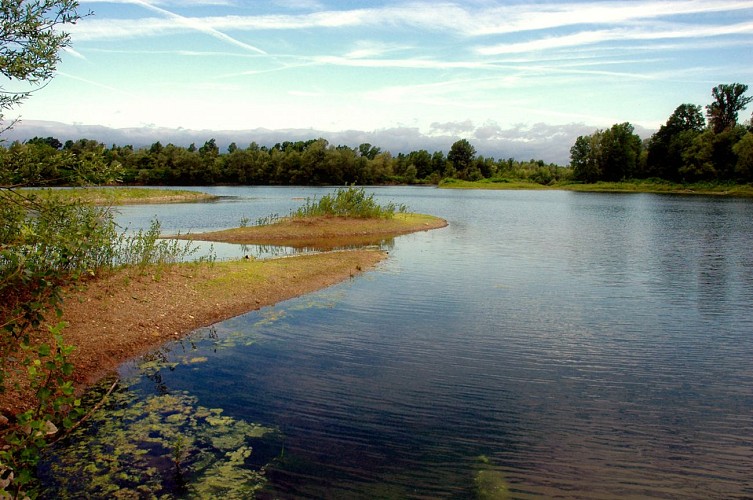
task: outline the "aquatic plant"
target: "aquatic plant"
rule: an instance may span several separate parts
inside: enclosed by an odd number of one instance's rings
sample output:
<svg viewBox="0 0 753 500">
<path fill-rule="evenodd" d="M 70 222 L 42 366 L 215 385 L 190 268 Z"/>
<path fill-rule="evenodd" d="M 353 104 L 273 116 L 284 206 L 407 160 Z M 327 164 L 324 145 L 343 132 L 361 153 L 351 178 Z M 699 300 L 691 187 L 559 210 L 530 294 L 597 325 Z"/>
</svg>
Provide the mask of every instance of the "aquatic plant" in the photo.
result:
<svg viewBox="0 0 753 500">
<path fill-rule="evenodd" d="M 509 486 L 503 473 L 497 470 L 492 467 L 488 458 L 482 455 L 477 458 L 479 464 L 478 465 L 473 478 L 475 498 L 478 500 L 508 500 L 512 497 L 509 490 Z"/>
<path fill-rule="evenodd" d="M 258 226 L 270 225 L 280 221 L 280 216 L 276 213 L 263 217 L 256 218 L 255 225 Z"/>
<path fill-rule="evenodd" d="M 72 433 L 62 446 L 52 447 L 44 462 L 43 482 L 46 488 L 42 493 L 62 497 L 173 498 L 181 496 L 200 498 L 250 498 L 266 484 L 265 465 L 255 465 L 250 461 L 254 443 L 262 439 L 279 438 L 278 430 L 223 415 L 222 409 L 210 409 L 197 404 L 197 398 L 182 392 L 151 396 L 141 400 L 128 388 L 121 388 L 113 393 L 106 407 L 95 413 L 87 423 Z"/>
</svg>

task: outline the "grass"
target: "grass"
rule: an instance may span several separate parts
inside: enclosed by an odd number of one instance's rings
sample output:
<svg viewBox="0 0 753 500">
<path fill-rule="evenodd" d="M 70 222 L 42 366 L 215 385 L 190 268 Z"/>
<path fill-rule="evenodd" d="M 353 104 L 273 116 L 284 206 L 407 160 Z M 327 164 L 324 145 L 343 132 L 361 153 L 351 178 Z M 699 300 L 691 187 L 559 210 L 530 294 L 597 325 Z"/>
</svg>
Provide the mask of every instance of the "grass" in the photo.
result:
<svg viewBox="0 0 753 500">
<path fill-rule="evenodd" d="M 391 202 L 381 205 L 376 202 L 373 194 L 367 195 L 364 188 L 351 187 L 346 188 L 340 188 L 333 194 L 324 195 L 320 200 L 307 198 L 306 203 L 290 215 L 295 218 L 320 217 L 324 216 L 337 217 L 346 217 L 370 219 L 390 219 L 397 213 L 405 213 L 408 209 L 403 205 L 397 205 Z"/>
<path fill-rule="evenodd" d="M 194 201 L 206 201 L 216 198 L 211 195 L 195 191 L 166 189 L 157 189 L 126 187 L 81 187 L 83 188 L 49 189 L 39 189 L 27 190 L 42 196 L 57 196 L 68 200 L 101 205 L 115 205 L 187 202 Z"/>
<path fill-rule="evenodd" d="M 499 190 L 537 190 L 550 189 L 553 187 L 540 184 L 535 182 L 517 179 L 504 179 L 497 178 L 493 179 L 485 179 L 477 181 L 468 181 L 456 179 L 446 179 L 440 182 L 439 188 L 456 189 L 476 189 Z"/>
<path fill-rule="evenodd" d="M 600 182 L 592 184 L 564 184 L 558 188 L 562 189 L 583 192 L 644 193 L 691 194 L 738 197 L 753 197 L 753 185 L 744 184 L 709 182 L 680 184 L 661 180 L 650 179 L 646 180 L 634 180 L 619 182 Z"/>
<path fill-rule="evenodd" d="M 545 189 L 566 190 L 580 192 L 625 193 L 655 193 L 741 197 L 753 197 L 753 185 L 749 184 L 724 183 L 716 182 L 684 183 L 675 183 L 658 179 L 632 180 L 617 182 L 600 182 L 589 184 L 570 182 L 556 183 L 547 186 L 527 181 L 499 179 L 486 179 L 479 181 L 446 180 L 439 184 L 441 188 L 460 189 L 515 190 L 541 190 Z"/>
</svg>

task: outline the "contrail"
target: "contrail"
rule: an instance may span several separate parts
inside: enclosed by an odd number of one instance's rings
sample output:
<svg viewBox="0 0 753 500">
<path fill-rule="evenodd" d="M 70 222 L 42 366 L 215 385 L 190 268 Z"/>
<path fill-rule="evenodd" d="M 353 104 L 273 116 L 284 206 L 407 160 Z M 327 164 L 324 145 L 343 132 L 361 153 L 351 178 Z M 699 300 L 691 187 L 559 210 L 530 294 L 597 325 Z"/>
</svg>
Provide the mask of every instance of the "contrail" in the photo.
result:
<svg viewBox="0 0 753 500">
<path fill-rule="evenodd" d="M 153 5 L 143 0 L 132 0 L 132 3 L 140 5 L 148 9 L 164 15 L 178 22 L 183 25 L 201 32 L 205 33 L 218 39 L 247 50 L 260 54 L 267 55 L 268 53 L 263 50 L 240 41 L 232 37 L 213 28 L 207 26 L 193 19 L 182 16 Z"/>
</svg>

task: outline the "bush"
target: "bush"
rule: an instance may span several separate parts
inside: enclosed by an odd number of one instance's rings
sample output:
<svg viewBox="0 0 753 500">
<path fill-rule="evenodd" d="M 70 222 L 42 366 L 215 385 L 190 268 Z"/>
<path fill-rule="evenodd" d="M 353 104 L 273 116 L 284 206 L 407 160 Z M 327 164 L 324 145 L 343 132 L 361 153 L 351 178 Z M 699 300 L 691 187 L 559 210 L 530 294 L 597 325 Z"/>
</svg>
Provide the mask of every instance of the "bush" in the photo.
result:
<svg viewBox="0 0 753 500">
<path fill-rule="evenodd" d="M 396 212 L 404 213 L 408 210 L 405 205 L 397 205 L 391 202 L 380 206 L 374 199 L 374 194 L 366 195 L 364 188 L 350 187 L 346 188 L 339 188 L 334 195 L 325 195 L 319 200 L 307 198 L 305 205 L 292 213 L 292 217 L 328 216 L 362 218 L 393 218 Z"/>
<path fill-rule="evenodd" d="M 110 209 L 77 202 L 67 202 L 55 196 L 39 197 L 0 187 L 0 393 L 6 390 L 7 372 L 12 366 L 16 376 L 26 381 L 36 397 L 33 408 L 20 414 L 12 421 L 0 414 L 0 498 L 34 495 L 34 470 L 42 448 L 64 429 L 69 429 L 77 415 L 78 402 L 75 398 L 71 381 L 73 367 L 67 358 L 73 348 L 63 343 L 63 323 L 41 329 L 53 310 L 59 318 L 61 313 L 63 288 L 82 279 L 122 265 L 142 266 L 175 262 L 192 253 L 191 244 L 181 245 L 174 241 L 159 240 L 159 223 L 155 221 L 148 231 L 142 231 L 130 236 L 119 232 Z"/>
</svg>

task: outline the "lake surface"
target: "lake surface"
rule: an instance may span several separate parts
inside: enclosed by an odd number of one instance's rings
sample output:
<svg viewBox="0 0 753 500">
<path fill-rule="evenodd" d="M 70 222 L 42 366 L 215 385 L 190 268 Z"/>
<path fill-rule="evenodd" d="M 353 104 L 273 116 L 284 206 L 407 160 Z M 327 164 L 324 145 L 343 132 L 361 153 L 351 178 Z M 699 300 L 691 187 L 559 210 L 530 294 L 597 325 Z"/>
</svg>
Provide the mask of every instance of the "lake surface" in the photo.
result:
<svg viewBox="0 0 753 500">
<path fill-rule="evenodd" d="M 121 370 L 130 396 L 124 407 L 157 395 L 183 395 L 202 408 L 221 409 L 223 416 L 276 429 L 253 443 L 253 455 L 241 465 L 252 468 L 268 462 L 263 498 L 473 498 L 481 484 L 505 485 L 513 498 L 752 498 L 753 488 L 753 201 L 644 194 L 619 195 L 549 191 L 461 191 L 401 187 L 368 189 L 380 200 L 407 204 L 410 210 L 441 216 L 449 221 L 448 228 L 399 237 L 389 246 L 390 256 L 378 269 L 332 288 L 226 321 L 165 348 L 143 361 L 126 365 Z M 204 188 L 226 197 L 215 203 L 125 207 L 118 218 L 123 226 L 144 228 L 156 214 L 165 232 L 196 232 L 239 225 L 242 217 L 253 220 L 274 213 L 285 215 L 305 199 L 332 191 L 314 188 Z M 53 464 L 74 446 L 58 447 Z M 85 431 L 90 437 L 104 431 L 92 423 Z M 170 490 L 170 478 L 160 484 Z"/>
</svg>

